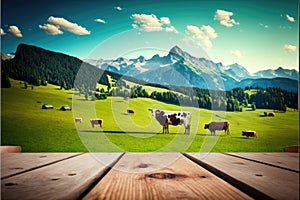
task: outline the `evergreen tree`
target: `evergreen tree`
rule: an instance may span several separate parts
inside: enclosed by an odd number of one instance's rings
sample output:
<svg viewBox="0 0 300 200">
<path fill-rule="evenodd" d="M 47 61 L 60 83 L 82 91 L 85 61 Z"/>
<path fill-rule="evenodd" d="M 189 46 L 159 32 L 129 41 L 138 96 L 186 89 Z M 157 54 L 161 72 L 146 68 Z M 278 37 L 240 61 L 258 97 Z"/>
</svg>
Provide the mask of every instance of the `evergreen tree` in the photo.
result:
<svg viewBox="0 0 300 200">
<path fill-rule="evenodd" d="M 6 76 L 8 75 L 3 72 L 5 71 L 1 71 L 1 88 L 10 88 L 11 86 L 11 84 L 8 76 Z"/>
<path fill-rule="evenodd" d="M 254 102 L 252 102 L 251 107 L 254 112 L 256 110 L 256 106 Z"/>
</svg>

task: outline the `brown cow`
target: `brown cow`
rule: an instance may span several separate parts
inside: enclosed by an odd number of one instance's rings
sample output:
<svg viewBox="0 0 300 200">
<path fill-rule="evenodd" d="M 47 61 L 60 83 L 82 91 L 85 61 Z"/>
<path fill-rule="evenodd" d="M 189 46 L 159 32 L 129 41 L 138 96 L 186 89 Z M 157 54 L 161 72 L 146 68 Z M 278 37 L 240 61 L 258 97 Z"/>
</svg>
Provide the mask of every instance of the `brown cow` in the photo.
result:
<svg viewBox="0 0 300 200">
<path fill-rule="evenodd" d="M 90 119 L 90 122 L 93 128 L 94 128 L 94 125 L 99 125 L 102 129 L 102 125 L 103 121 L 102 119 Z"/>
<path fill-rule="evenodd" d="M 274 112 L 270 112 L 269 114 L 268 112 L 268 116 L 273 117 L 275 116 L 275 113 Z"/>
<path fill-rule="evenodd" d="M 208 124 L 205 124 L 204 129 L 209 129 L 211 133 L 211 134 L 215 135 L 215 131 L 218 130 L 224 130 L 226 135 L 229 135 L 230 134 L 229 127 L 229 122 L 225 121 L 226 122 L 212 122 Z"/>
<path fill-rule="evenodd" d="M 130 114 L 134 114 L 134 110 L 131 109 L 127 109 L 127 113 Z"/>
<path fill-rule="evenodd" d="M 82 118 L 80 117 L 76 117 L 75 119 L 75 123 L 82 123 Z"/>
<path fill-rule="evenodd" d="M 255 137 L 256 139 L 257 135 L 256 132 L 251 130 L 244 130 L 246 131 L 242 131 L 242 136 L 246 136 L 247 138 L 251 137 Z"/>
</svg>

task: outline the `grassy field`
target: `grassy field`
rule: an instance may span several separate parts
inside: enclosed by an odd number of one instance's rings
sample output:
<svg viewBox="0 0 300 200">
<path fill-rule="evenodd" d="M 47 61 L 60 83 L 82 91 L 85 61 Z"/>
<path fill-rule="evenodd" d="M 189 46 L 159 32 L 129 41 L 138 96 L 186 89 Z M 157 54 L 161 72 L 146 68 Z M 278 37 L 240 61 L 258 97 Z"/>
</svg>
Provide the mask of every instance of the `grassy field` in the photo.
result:
<svg viewBox="0 0 300 200">
<path fill-rule="evenodd" d="M 263 112 L 272 112 L 272 110 L 266 110 L 258 109 L 254 111 L 246 110 L 242 112 L 225 112 L 177 106 L 163 103 L 146 98 L 125 100 L 119 97 L 110 97 L 106 100 L 92 101 L 86 101 L 83 96 L 76 95 L 70 90 L 59 90 L 58 86 L 52 85 L 23 89 L 19 82 L 12 80 L 12 88 L 6 89 L 1 89 L 1 145 L 21 145 L 24 152 L 74 152 L 97 151 L 118 151 L 141 152 L 156 151 L 197 152 L 201 151 L 226 152 L 267 152 L 282 151 L 284 146 L 293 145 L 298 145 L 298 111 L 289 109 L 284 113 L 276 112 L 276 117 L 263 117 Z M 183 135 L 185 128 L 170 126 L 170 134 L 162 134 L 162 128 L 150 114 L 147 108 L 154 108 L 174 110 L 183 110 L 192 112 L 191 135 Z M 208 130 L 203 129 L 204 124 L 213 121 L 230 121 L 230 135 L 225 136 L 223 132 L 217 132 L 217 136 L 211 136 Z M 103 118 L 103 127 L 92 128 L 88 121 L 93 118 Z M 241 135 L 241 131 L 250 129 L 257 132 L 259 138 L 246 138 Z M 50 104 L 54 106 L 53 110 L 41 110 L 42 104 Z M 60 111 L 59 108 L 64 105 L 72 106 L 72 111 Z M 74 117 L 82 117 L 84 122 L 75 124 Z M 134 115 L 129 115 L 125 112 L 128 108 L 136 110 Z"/>
</svg>

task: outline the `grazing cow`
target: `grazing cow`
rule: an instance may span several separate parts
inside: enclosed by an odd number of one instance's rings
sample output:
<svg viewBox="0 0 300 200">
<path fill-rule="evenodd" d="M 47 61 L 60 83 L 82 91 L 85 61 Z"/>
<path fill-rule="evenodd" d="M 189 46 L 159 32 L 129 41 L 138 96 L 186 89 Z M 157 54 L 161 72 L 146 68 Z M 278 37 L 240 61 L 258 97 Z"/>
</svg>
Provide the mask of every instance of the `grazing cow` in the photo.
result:
<svg viewBox="0 0 300 200">
<path fill-rule="evenodd" d="M 77 122 L 82 123 L 82 118 L 80 117 L 76 117 L 75 119 L 75 123 L 79 123 Z"/>
<path fill-rule="evenodd" d="M 99 125 L 102 129 L 102 125 L 103 121 L 102 119 L 90 119 L 90 122 L 93 128 L 94 128 L 94 125 Z"/>
<path fill-rule="evenodd" d="M 175 126 L 180 125 L 184 125 L 185 129 L 185 134 L 189 134 L 190 132 L 190 126 L 191 114 L 190 112 L 180 111 L 174 111 L 162 110 L 152 109 L 148 109 L 156 119 L 163 127 L 163 133 L 169 133 L 169 130 L 168 125 L 173 125 Z"/>
<path fill-rule="evenodd" d="M 212 136 L 212 134 L 215 135 L 215 131 L 218 130 L 224 130 L 226 135 L 229 135 L 230 134 L 229 127 L 229 122 L 225 121 L 226 122 L 212 122 L 208 124 L 205 124 L 204 129 L 209 129 L 211 133 Z"/>
<path fill-rule="evenodd" d="M 242 131 L 242 136 L 246 136 L 247 138 L 251 137 L 255 137 L 256 139 L 257 135 L 256 132 L 251 130 L 244 130 L 246 131 Z"/>
<path fill-rule="evenodd" d="M 269 114 L 268 112 L 268 116 L 275 117 L 275 113 L 274 112 L 270 112 Z"/>
<path fill-rule="evenodd" d="M 127 113 L 130 114 L 134 114 L 134 110 L 131 109 L 127 109 Z"/>
</svg>

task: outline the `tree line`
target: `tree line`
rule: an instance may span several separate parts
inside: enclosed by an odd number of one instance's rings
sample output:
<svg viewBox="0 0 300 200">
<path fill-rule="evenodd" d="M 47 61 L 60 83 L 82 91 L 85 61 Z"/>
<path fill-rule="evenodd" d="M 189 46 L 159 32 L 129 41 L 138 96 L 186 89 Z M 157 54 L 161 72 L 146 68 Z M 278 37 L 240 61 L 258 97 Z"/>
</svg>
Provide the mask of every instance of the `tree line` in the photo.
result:
<svg viewBox="0 0 300 200">
<path fill-rule="evenodd" d="M 151 98 L 162 102 L 179 105 L 196 107 L 216 110 L 237 111 L 241 111 L 245 108 L 249 108 L 254 110 L 258 108 L 272 109 L 277 110 L 286 111 L 287 107 L 291 108 L 298 109 L 298 94 L 277 88 L 269 88 L 265 89 L 256 87 L 236 88 L 226 91 L 210 90 L 206 89 L 177 87 L 169 88 L 171 90 L 163 92 L 154 91 L 149 94 L 141 85 L 135 85 L 131 87 L 123 80 L 121 79 L 114 84 L 111 90 L 104 91 L 104 89 L 97 91 L 101 93 L 96 94 L 96 99 L 103 99 L 100 94 L 107 96 L 120 96 L 126 98 L 135 98 L 140 97 Z"/>
</svg>

